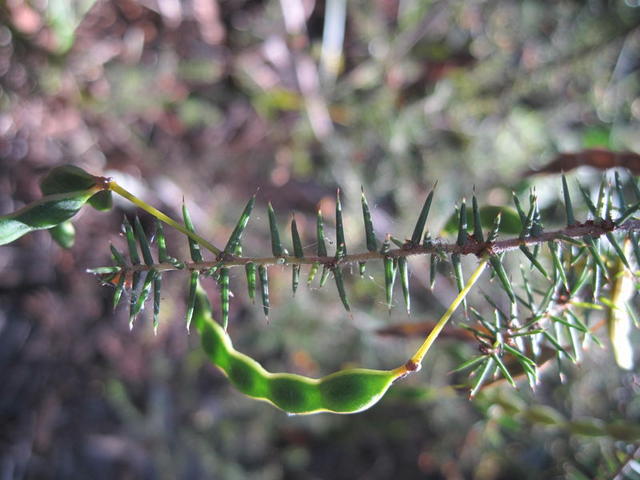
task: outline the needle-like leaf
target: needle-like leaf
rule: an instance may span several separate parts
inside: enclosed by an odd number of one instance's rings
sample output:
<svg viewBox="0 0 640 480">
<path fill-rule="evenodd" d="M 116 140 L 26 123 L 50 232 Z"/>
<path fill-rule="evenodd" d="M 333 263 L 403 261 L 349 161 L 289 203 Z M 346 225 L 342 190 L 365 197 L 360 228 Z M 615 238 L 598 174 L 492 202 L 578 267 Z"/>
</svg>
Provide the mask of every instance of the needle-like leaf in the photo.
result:
<svg viewBox="0 0 640 480">
<path fill-rule="evenodd" d="M 230 296 L 229 281 L 229 267 L 221 267 L 219 273 L 218 283 L 220 290 L 221 311 L 222 315 L 222 327 L 226 330 L 228 325 L 229 317 Z"/>
<path fill-rule="evenodd" d="M 156 219 L 156 233 L 155 235 L 156 239 L 156 243 L 158 247 L 158 258 L 161 263 L 167 262 L 169 261 L 169 257 L 167 253 L 166 240 L 161 220 Z"/>
<path fill-rule="evenodd" d="M 507 294 L 512 304 L 516 302 L 516 298 L 511 283 L 499 257 L 496 255 L 492 255 L 489 259 L 492 266 L 503 288 Z"/>
<path fill-rule="evenodd" d="M 333 267 L 334 278 L 339 295 L 342 303 L 345 309 L 349 312 L 351 311 L 346 292 L 343 279 L 342 272 L 339 266 Z"/>
<path fill-rule="evenodd" d="M 380 253 L 385 255 L 383 261 L 384 266 L 385 288 L 385 295 L 388 309 L 390 310 L 392 306 L 393 292 L 393 287 L 395 282 L 396 270 L 396 263 L 392 257 L 386 255 L 390 250 L 390 243 L 391 235 L 387 234 L 383 243 Z"/>
<path fill-rule="evenodd" d="M 198 277 L 199 275 L 197 271 L 193 271 L 190 275 L 189 286 L 189 292 L 188 296 L 186 313 L 185 318 L 185 322 L 187 331 L 189 331 L 195 307 L 196 295 L 197 288 L 198 284 Z"/>
<path fill-rule="evenodd" d="M 336 222 L 336 242 L 337 246 L 336 251 L 336 259 L 339 260 L 344 257 L 347 253 L 343 221 L 341 198 L 339 188 L 336 193 L 336 210 L 335 214 Z"/>
<path fill-rule="evenodd" d="M 188 237 L 189 246 L 190 252 L 191 257 L 194 262 L 199 263 L 203 262 L 203 257 L 201 252 L 200 245 L 195 241 L 192 238 Z M 185 203 L 183 201 L 182 210 L 185 227 L 190 233 L 196 233 L 189 213 Z M 194 296 L 195 294 L 195 289 L 194 291 Z M 195 300 L 195 295 L 194 297 L 194 302 Z"/>
<path fill-rule="evenodd" d="M 560 258 L 560 253 L 561 245 L 558 241 L 558 243 L 551 241 L 547 243 L 551 255 L 554 268 L 554 273 L 557 273 L 560 277 L 562 283 L 567 291 L 570 291 L 566 273 L 562 262 Z"/>
<path fill-rule="evenodd" d="M 237 245 L 240 243 L 242 235 L 246 227 L 253 209 L 255 202 L 256 197 L 255 193 L 250 199 L 246 205 L 224 249 L 224 252 L 229 254 L 234 252 Z"/>
<path fill-rule="evenodd" d="M 486 361 L 482 365 L 479 370 L 479 374 L 477 376 L 469 395 L 471 399 L 474 397 L 486 381 L 493 376 L 497 367 L 495 361 L 492 357 L 487 357 Z"/>
<path fill-rule="evenodd" d="M 588 208 L 594 217 L 595 218 L 599 218 L 598 215 L 598 210 L 591 200 L 590 195 L 580 183 L 578 181 L 578 185 L 579 189 Z"/>
<path fill-rule="evenodd" d="M 293 245 L 294 255 L 297 258 L 303 258 L 304 254 L 301 239 L 299 234 L 295 217 L 293 217 L 291 221 L 291 232 Z M 293 293 L 295 296 L 299 283 L 299 279 L 301 266 L 298 264 L 294 264 L 292 267 L 292 287 Z"/>
<path fill-rule="evenodd" d="M 475 240 L 480 243 L 484 242 L 484 238 L 482 230 L 482 223 L 480 215 L 480 212 L 476 196 L 474 195 L 472 198 L 472 206 L 474 225 L 474 233 L 473 235 Z"/>
<path fill-rule="evenodd" d="M 621 247 L 615 238 L 612 232 L 606 232 L 606 236 L 618 256 L 624 265 L 627 269 L 631 270 L 631 267 Z"/>
<path fill-rule="evenodd" d="M 626 201 L 624 195 L 624 190 L 620 175 L 618 171 L 615 171 L 614 177 L 615 179 L 615 186 L 618 202 L 618 210 L 621 212 L 626 209 Z"/>
<path fill-rule="evenodd" d="M 269 293 L 268 276 L 268 271 L 266 266 L 261 264 L 258 268 L 258 270 L 261 286 L 261 293 L 264 313 L 268 320 L 269 315 L 270 305 Z"/>
<path fill-rule="evenodd" d="M 284 250 L 281 242 L 275 214 L 271 203 L 268 203 L 268 210 L 269 226 L 270 230 L 271 238 L 272 253 L 274 257 L 282 257 L 284 254 Z"/>
<path fill-rule="evenodd" d="M 255 302 L 256 282 L 257 279 L 256 264 L 252 262 L 245 263 L 245 272 L 247 280 L 248 294 L 249 297 L 252 302 Z"/>
<path fill-rule="evenodd" d="M 621 225 L 634 215 L 639 209 L 640 211 L 640 203 L 636 203 L 623 211 L 620 216 L 615 222 L 616 225 Z"/>
<path fill-rule="evenodd" d="M 159 318 L 161 298 L 162 277 L 161 273 L 156 271 L 154 276 L 153 283 L 153 326 L 154 334 L 157 334 L 159 323 Z"/>
<path fill-rule="evenodd" d="M 378 243 L 375 234 L 372 221 L 371 215 L 367 201 L 365 196 L 363 186 L 361 190 L 362 191 L 361 198 L 362 207 L 364 222 L 366 240 L 367 250 L 371 252 L 378 250 Z"/>
<path fill-rule="evenodd" d="M 138 241 L 142 254 L 143 259 L 146 265 L 153 265 L 154 263 L 149 242 L 146 236 L 138 216 L 136 216 L 134 220 L 134 233 Z"/>
<path fill-rule="evenodd" d="M 125 216 L 123 221 L 123 225 L 125 237 L 127 242 L 129 253 L 130 258 L 133 265 L 140 265 L 140 258 L 138 253 L 137 248 L 135 237 L 131 225 L 128 220 L 126 216 Z"/>
<path fill-rule="evenodd" d="M 566 214 L 567 220 L 567 225 L 570 226 L 576 225 L 571 198 L 564 172 L 562 175 L 562 184 L 564 200 Z"/>
<path fill-rule="evenodd" d="M 424 203 L 415 226 L 411 239 L 411 244 L 414 246 L 420 245 L 425 225 L 427 220 L 437 183 L 436 183 L 428 195 Z"/>
<path fill-rule="evenodd" d="M 407 314 L 410 315 L 410 302 L 409 281 L 408 262 L 406 257 L 399 257 L 397 261 L 399 274 L 401 279 L 401 284 L 404 298 Z"/>
<path fill-rule="evenodd" d="M 318 210 L 316 221 L 317 246 L 317 255 L 320 257 L 324 257 L 328 256 L 327 251 L 324 235 L 324 225 L 323 221 L 322 212 Z"/>
</svg>

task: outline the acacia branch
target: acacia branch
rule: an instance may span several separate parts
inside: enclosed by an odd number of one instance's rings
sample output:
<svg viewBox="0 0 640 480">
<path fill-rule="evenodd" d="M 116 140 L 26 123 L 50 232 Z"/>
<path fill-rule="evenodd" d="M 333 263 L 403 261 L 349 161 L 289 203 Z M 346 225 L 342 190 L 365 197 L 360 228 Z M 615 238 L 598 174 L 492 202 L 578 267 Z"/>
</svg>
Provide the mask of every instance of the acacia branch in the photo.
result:
<svg viewBox="0 0 640 480">
<path fill-rule="evenodd" d="M 465 244 L 449 243 L 435 240 L 428 245 L 414 245 L 408 242 L 403 246 L 392 250 L 384 254 L 377 251 L 345 255 L 339 259 L 333 256 L 313 256 L 297 257 L 288 255 L 280 257 L 252 257 L 238 256 L 222 253 L 214 261 L 198 262 L 185 262 L 183 269 L 171 263 L 159 263 L 151 265 L 137 265 L 127 266 L 126 271 L 144 271 L 153 269 L 159 271 L 164 271 L 184 269 L 194 271 L 199 271 L 219 267 L 232 267 L 243 266 L 250 263 L 258 265 L 305 265 L 320 264 L 332 268 L 345 265 L 374 260 L 381 260 L 387 257 L 396 258 L 420 255 L 437 254 L 444 254 L 475 255 L 480 258 L 488 254 L 495 255 L 517 249 L 522 246 L 534 245 L 552 241 L 565 241 L 569 238 L 579 242 L 583 237 L 597 238 L 611 232 L 623 232 L 640 231 L 640 220 L 631 219 L 619 225 L 609 219 L 599 221 L 589 221 L 569 226 L 563 229 L 542 233 L 536 236 L 518 237 L 492 242 L 477 242 L 474 237 L 469 235 Z"/>
</svg>

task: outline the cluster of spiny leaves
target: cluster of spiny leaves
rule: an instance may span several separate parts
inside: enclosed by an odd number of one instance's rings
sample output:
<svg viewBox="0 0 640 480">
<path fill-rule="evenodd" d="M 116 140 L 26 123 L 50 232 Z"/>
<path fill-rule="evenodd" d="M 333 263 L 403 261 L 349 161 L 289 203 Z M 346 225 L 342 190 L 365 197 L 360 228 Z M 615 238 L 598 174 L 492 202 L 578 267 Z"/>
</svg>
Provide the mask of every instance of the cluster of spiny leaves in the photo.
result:
<svg viewBox="0 0 640 480">
<path fill-rule="evenodd" d="M 514 193 L 515 209 L 479 206 L 474 195 L 469 213 L 464 199 L 445 229 L 453 225 L 458 235 L 452 244 L 434 238 L 425 230 L 435 188 L 428 194 L 410 237 L 403 241 L 387 234 L 381 244 L 376 236 L 369 207 L 363 191 L 361 198 L 367 253 L 348 254 L 344 231 L 340 191 L 336 198 L 335 224 L 336 230 L 336 254 L 328 255 L 323 215 L 319 211 L 316 220 L 316 251 L 314 256 L 305 255 L 294 216 L 290 225 L 293 256 L 283 245 L 274 209 L 268 205 L 272 258 L 255 258 L 242 256 L 242 236 L 255 206 L 255 195 L 246 205 L 224 249 L 215 250 L 216 260 L 205 261 L 198 242 L 189 236 L 191 263 L 168 256 L 161 222 L 157 221 L 155 235 L 158 263 L 154 261 L 149 241 L 137 217 L 131 225 L 125 218 L 124 229 L 130 258 L 111 246 L 115 266 L 93 269 L 95 273 L 105 274 L 115 285 L 114 306 L 121 300 L 123 291 L 130 290 L 130 322 L 132 326 L 152 291 L 154 326 L 158 324 L 162 271 L 184 269 L 190 272 L 186 319 L 188 328 L 193 313 L 197 280 L 200 275 L 215 277 L 220 288 L 221 324 L 227 328 L 230 302 L 229 268 L 245 266 L 249 298 L 254 300 L 259 280 L 263 312 L 268 315 L 270 307 L 268 269 L 270 265 L 289 265 L 292 270 L 292 287 L 294 294 L 299 285 L 302 265 L 310 265 L 307 281 L 310 285 L 321 266 L 320 286 L 332 275 L 340 299 L 346 310 L 351 311 L 341 268 L 357 262 L 362 275 L 367 261 L 383 262 L 386 302 L 391 309 L 395 282 L 399 275 L 407 312 L 410 308 L 408 255 L 430 255 L 431 288 L 436 280 L 438 262 L 449 262 L 458 289 L 462 290 L 464 281 L 461 258 L 469 253 L 489 260 L 496 283 L 505 291 L 508 308 L 502 308 L 493 298 L 485 297 L 492 309 L 488 316 L 465 304 L 465 328 L 473 332 L 479 343 L 480 354 L 462 364 L 458 370 L 471 369 L 471 396 L 475 394 L 484 384 L 499 375 L 513 385 L 515 375 L 523 373 L 531 385 L 536 384 L 538 365 L 551 356 L 576 362 L 580 360 L 583 346 L 591 342 L 600 343 L 585 318 L 591 310 L 629 310 L 625 299 L 618 300 L 601 295 L 604 287 L 615 290 L 615 283 L 631 276 L 630 251 L 640 264 L 637 232 L 640 221 L 631 218 L 640 208 L 640 190 L 631 176 L 627 189 L 633 190 L 636 202 L 628 203 L 621 177 L 617 172 L 612 186 L 603 178 L 595 204 L 581 184 L 579 189 L 592 218 L 582 223 L 576 221 L 572 199 L 564 175 L 562 181 L 567 227 L 546 233 L 535 192 L 530 192 L 528 210 Z M 530 266 L 521 266 L 522 282 L 516 285 L 503 266 L 505 251 L 519 249 Z M 188 232 L 195 233 L 188 211 L 183 207 L 184 226 Z M 548 250 L 550 264 L 546 267 L 540 260 L 544 249 Z M 498 241 L 498 233 L 516 233 L 516 237 Z M 529 277 L 536 270 L 541 280 L 533 286 Z M 603 244 L 602 237 L 606 237 L 610 248 Z"/>
</svg>

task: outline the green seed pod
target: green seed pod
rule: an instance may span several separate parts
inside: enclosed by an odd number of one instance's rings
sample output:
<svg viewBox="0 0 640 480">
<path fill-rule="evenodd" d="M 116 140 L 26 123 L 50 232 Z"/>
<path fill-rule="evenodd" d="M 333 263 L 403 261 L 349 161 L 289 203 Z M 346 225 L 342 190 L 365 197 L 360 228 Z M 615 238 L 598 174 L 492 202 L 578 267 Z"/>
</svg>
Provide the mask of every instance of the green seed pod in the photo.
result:
<svg viewBox="0 0 640 480">
<path fill-rule="evenodd" d="M 319 379 L 310 378 L 294 374 L 269 372 L 253 359 L 235 350 L 229 337 L 221 326 L 213 320 L 208 299 L 202 288 L 198 288 L 194 313 L 194 323 L 201 336 L 203 348 L 211 361 L 222 370 L 236 388 L 244 394 L 257 399 L 266 401 L 290 414 L 309 414 L 323 412 L 346 414 L 355 413 L 366 409 L 377 403 L 396 379 L 404 375 L 407 371 L 402 368 L 391 370 L 351 369 L 340 371 Z"/>
</svg>

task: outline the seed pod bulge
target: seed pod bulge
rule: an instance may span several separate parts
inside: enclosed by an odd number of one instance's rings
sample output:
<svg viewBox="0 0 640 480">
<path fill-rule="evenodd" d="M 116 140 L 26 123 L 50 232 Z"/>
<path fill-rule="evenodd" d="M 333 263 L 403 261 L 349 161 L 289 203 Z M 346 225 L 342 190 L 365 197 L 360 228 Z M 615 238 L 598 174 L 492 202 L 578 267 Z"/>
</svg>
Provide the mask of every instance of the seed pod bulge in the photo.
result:
<svg viewBox="0 0 640 480">
<path fill-rule="evenodd" d="M 285 411 L 294 414 L 309 413 L 323 409 L 322 400 L 320 394 L 316 385 L 304 377 L 290 374 L 273 374 L 269 382 L 270 394 L 269 400 L 275 405 Z"/>
<path fill-rule="evenodd" d="M 324 408 L 328 409 L 337 413 L 353 413 L 363 410 L 376 403 L 385 393 L 396 377 L 391 371 L 386 371 L 363 369 L 351 369 L 334 373 L 321 380 L 319 387 L 322 396 Z"/>
<path fill-rule="evenodd" d="M 268 378 L 265 376 L 266 372 L 256 361 L 244 355 L 231 355 L 229 364 L 225 371 L 233 385 L 240 391 L 246 395 L 253 397 L 261 397 L 266 398 L 269 392 Z"/>
</svg>

